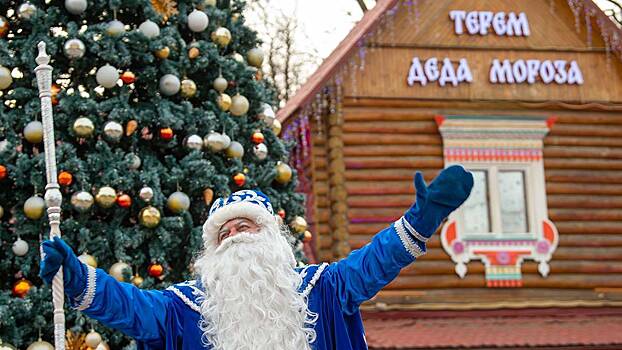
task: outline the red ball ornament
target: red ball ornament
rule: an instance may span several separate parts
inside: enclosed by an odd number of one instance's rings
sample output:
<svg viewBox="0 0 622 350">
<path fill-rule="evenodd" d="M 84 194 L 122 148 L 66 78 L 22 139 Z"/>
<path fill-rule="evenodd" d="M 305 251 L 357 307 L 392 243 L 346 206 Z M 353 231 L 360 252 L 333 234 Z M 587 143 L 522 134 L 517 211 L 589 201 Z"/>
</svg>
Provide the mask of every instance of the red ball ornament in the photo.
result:
<svg viewBox="0 0 622 350">
<path fill-rule="evenodd" d="M 279 209 L 277 213 L 278 213 L 279 216 L 283 219 L 285 219 L 286 213 L 284 209 Z"/>
<path fill-rule="evenodd" d="M 13 284 L 13 288 L 12 289 L 13 295 L 21 298 L 25 297 L 28 293 L 32 286 L 31 282 L 23 278 Z"/>
<path fill-rule="evenodd" d="M 73 178 L 72 174 L 67 171 L 63 171 L 59 173 L 58 178 L 58 182 L 60 185 L 67 186 L 71 185 Z"/>
<path fill-rule="evenodd" d="M 122 80 L 124 84 L 128 84 L 128 85 L 133 83 L 136 81 L 136 77 L 135 74 L 130 71 L 125 71 L 121 76 L 121 80 Z"/>
<path fill-rule="evenodd" d="M 166 128 L 161 128 L 159 132 L 161 138 L 165 140 L 169 140 L 172 139 L 174 134 L 172 129 L 168 127 Z"/>
<path fill-rule="evenodd" d="M 148 268 L 148 274 L 153 277 L 157 278 L 162 276 L 163 274 L 164 269 L 162 265 L 157 263 L 152 263 Z"/>
<path fill-rule="evenodd" d="M 118 205 L 124 208 L 128 208 L 131 206 L 132 202 L 132 200 L 130 196 L 126 194 L 123 194 L 117 197 L 117 201 Z"/>
<path fill-rule="evenodd" d="M 8 173 L 7 169 L 4 165 L 0 165 L 0 180 L 2 180 L 6 178 Z"/>
<path fill-rule="evenodd" d="M 252 134 L 251 139 L 253 143 L 258 144 L 263 143 L 265 138 L 264 139 L 264 135 L 261 132 L 257 131 Z"/>
<path fill-rule="evenodd" d="M 241 186 L 245 185 L 246 177 L 243 173 L 237 173 L 237 174 L 233 176 L 233 179 L 236 184 L 236 185 Z"/>
</svg>

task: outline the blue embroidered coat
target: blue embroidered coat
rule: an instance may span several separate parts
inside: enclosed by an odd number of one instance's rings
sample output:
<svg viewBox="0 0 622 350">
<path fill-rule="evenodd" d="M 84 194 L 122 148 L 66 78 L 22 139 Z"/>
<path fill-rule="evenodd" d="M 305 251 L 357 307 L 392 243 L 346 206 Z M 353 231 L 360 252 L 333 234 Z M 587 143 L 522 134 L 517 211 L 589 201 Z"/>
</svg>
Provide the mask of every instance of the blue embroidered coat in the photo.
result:
<svg viewBox="0 0 622 350">
<path fill-rule="evenodd" d="M 315 328 L 317 339 L 310 346 L 315 350 L 335 349 L 342 350 L 367 349 L 363 325 L 358 306 L 372 297 L 398 275 L 399 271 L 425 252 L 425 244 L 407 222 L 402 218 L 376 235 L 369 244 L 353 252 L 346 258 L 331 264 L 311 265 L 296 270 L 304 276 L 299 292 L 308 296 L 308 308 L 319 315 Z M 78 310 L 108 326 L 119 330 L 135 339 L 139 349 L 191 350 L 212 348 L 201 343 L 202 334 L 198 326 L 200 318 L 198 299 L 203 293 L 194 280 L 174 285 L 163 291 L 139 289 L 131 284 L 118 282 L 102 270 L 90 268 L 88 274 L 87 291 L 73 304 Z"/>
</svg>

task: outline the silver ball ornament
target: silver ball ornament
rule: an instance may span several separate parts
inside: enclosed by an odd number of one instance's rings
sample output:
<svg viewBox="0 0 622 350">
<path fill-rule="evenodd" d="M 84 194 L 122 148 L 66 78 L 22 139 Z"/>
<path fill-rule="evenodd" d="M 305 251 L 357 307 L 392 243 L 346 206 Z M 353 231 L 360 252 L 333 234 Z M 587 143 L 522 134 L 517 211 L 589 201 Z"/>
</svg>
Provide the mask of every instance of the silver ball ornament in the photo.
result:
<svg viewBox="0 0 622 350">
<path fill-rule="evenodd" d="M 22 19 L 29 20 L 35 13 L 37 9 L 37 7 L 29 2 L 25 2 L 20 5 L 17 12 L 18 13 L 18 17 Z"/>
<path fill-rule="evenodd" d="M 263 160 L 267 157 L 268 153 L 268 149 L 266 145 L 263 143 L 258 143 L 260 144 L 256 144 L 253 148 L 253 151 L 255 155 L 258 159 Z"/>
<path fill-rule="evenodd" d="M 149 20 L 147 20 L 140 24 L 138 30 L 144 34 L 147 38 L 152 39 L 160 35 L 160 29 L 158 25 L 154 22 Z"/>
<path fill-rule="evenodd" d="M 97 71 L 96 75 L 96 79 L 99 84 L 105 88 L 110 88 L 114 87 L 119 79 L 119 74 L 117 68 L 114 67 L 108 64 L 104 66 L 100 67 Z"/>
<path fill-rule="evenodd" d="M 91 330 L 86 336 L 84 340 L 84 343 L 91 348 L 95 348 L 102 342 L 102 338 L 100 334 L 97 332 L 93 330 Z"/>
<path fill-rule="evenodd" d="M 28 198 L 24 204 L 23 208 L 25 216 L 30 219 L 35 220 L 39 219 L 44 216 L 45 208 L 45 203 L 44 199 L 38 196 L 33 196 Z"/>
<path fill-rule="evenodd" d="M 104 129 L 104 133 L 107 139 L 111 141 L 116 142 L 120 141 L 123 134 L 123 128 L 121 124 L 117 122 L 113 121 L 110 121 L 105 124 Z"/>
<path fill-rule="evenodd" d="M 215 132 L 211 132 L 211 133 L 207 135 L 204 139 L 204 145 L 213 152 L 217 152 L 222 150 L 229 146 L 225 144 L 225 140 L 222 134 Z"/>
<path fill-rule="evenodd" d="M 142 163 L 142 161 L 140 157 L 134 153 L 132 153 L 127 156 L 130 158 L 130 164 L 129 168 L 132 170 L 138 170 L 140 167 Z"/>
<path fill-rule="evenodd" d="M 179 92 L 181 85 L 181 83 L 178 77 L 172 74 L 166 74 L 160 78 L 159 84 L 159 88 L 162 93 L 167 96 L 172 96 Z"/>
<path fill-rule="evenodd" d="M 13 243 L 12 248 L 13 253 L 17 256 L 25 256 L 27 253 L 29 249 L 28 243 L 20 238 L 19 238 Z"/>
<path fill-rule="evenodd" d="M 66 41 L 63 47 L 63 51 L 66 57 L 70 59 L 78 59 L 84 56 L 86 49 L 85 45 L 80 39 L 74 38 Z"/>
<path fill-rule="evenodd" d="M 261 68 L 264 58 L 264 53 L 262 49 L 260 48 L 253 48 L 247 52 L 247 60 L 250 65 L 253 66 L 257 68 Z"/>
<path fill-rule="evenodd" d="M 125 24 L 120 21 L 115 19 L 111 21 L 107 24 L 106 33 L 111 36 L 117 36 L 123 34 L 125 31 Z"/>
<path fill-rule="evenodd" d="M 40 339 L 39 340 L 33 343 L 28 346 L 27 350 L 54 350 L 54 346 L 47 342 Z"/>
<path fill-rule="evenodd" d="M 65 7 L 69 13 L 73 14 L 74 15 L 79 15 L 83 13 L 86 9 L 88 5 L 87 1 L 85 0 L 65 0 Z"/>
<path fill-rule="evenodd" d="M 171 194 L 168 198 L 167 202 L 167 206 L 173 213 L 178 214 L 189 209 L 190 205 L 190 199 L 187 194 L 182 192 L 178 191 Z"/>
<path fill-rule="evenodd" d="M 202 11 L 195 9 L 188 16 L 188 26 L 191 31 L 196 32 L 203 32 L 207 27 L 209 23 L 209 19 L 206 13 Z"/>
<path fill-rule="evenodd" d="M 233 158 L 242 158 L 244 154 L 244 149 L 242 145 L 238 142 L 236 141 L 232 141 L 228 148 L 226 149 L 226 153 L 228 157 Z"/>
<path fill-rule="evenodd" d="M 261 106 L 261 110 L 258 116 L 266 125 L 271 126 L 272 126 L 274 121 L 277 118 L 273 109 L 269 104 L 265 103 L 264 102 Z"/>
<path fill-rule="evenodd" d="M 154 194 L 153 189 L 149 187 L 143 187 L 139 192 L 139 196 L 143 201 L 148 202 L 153 198 Z"/>
<path fill-rule="evenodd" d="M 224 77 L 220 76 L 214 80 L 213 85 L 214 89 L 222 93 L 226 90 L 228 86 L 228 82 L 227 81 Z"/>
<path fill-rule="evenodd" d="M 237 116 L 241 116 L 247 113 L 249 109 L 249 103 L 248 99 L 244 96 L 239 94 L 239 93 L 232 97 L 232 102 L 229 110 L 232 115 Z"/>
<path fill-rule="evenodd" d="M 203 140 L 200 136 L 196 135 L 190 135 L 186 141 L 186 147 L 193 150 L 201 150 L 203 146 Z"/>
</svg>

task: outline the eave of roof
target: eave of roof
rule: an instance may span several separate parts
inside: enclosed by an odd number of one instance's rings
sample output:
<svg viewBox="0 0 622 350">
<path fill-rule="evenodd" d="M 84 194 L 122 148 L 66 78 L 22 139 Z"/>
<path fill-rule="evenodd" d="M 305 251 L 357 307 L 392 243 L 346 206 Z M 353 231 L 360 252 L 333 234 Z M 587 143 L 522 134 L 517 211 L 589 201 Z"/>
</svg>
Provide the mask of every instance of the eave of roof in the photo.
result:
<svg viewBox="0 0 622 350">
<path fill-rule="evenodd" d="M 336 72 L 342 63 L 349 58 L 349 57 L 357 47 L 357 43 L 373 28 L 377 25 L 383 14 L 397 4 L 400 0 L 378 0 L 374 8 L 366 13 L 363 17 L 310 77 L 307 81 L 294 96 L 288 101 L 284 107 L 277 112 L 277 118 L 282 124 L 299 109 L 312 100 L 315 95 Z M 585 0 L 584 4 L 591 7 L 595 15 L 603 19 L 603 27 L 618 33 L 622 38 L 622 29 L 617 26 L 611 20 L 592 0 Z M 622 59 L 622 47 L 619 47 L 617 50 Z"/>
</svg>

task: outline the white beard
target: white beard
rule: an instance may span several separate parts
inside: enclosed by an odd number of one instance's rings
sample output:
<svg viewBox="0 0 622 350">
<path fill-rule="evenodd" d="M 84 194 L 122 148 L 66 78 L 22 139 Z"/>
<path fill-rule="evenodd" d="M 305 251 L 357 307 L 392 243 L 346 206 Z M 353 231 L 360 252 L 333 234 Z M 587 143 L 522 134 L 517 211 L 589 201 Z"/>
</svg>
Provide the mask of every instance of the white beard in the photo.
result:
<svg viewBox="0 0 622 350">
<path fill-rule="evenodd" d="M 309 311 L 304 297 L 296 291 L 303 280 L 293 269 L 295 262 L 292 251 L 286 240 L 277 229 L 262 229 L 258 234 L 242 233 L 224 240 L 219 247 L 206 246 L 196 262 L 195 267 L 206 293 L 206 297 L 201 303 L 201 318 L 200 327 L 203 333 L 202 341 L 219 350 L 310 350 L 309 343 L 314 342 L 316 334 L 313 328 L 318 315 Z"/>
</svg>

